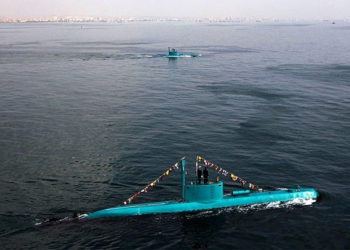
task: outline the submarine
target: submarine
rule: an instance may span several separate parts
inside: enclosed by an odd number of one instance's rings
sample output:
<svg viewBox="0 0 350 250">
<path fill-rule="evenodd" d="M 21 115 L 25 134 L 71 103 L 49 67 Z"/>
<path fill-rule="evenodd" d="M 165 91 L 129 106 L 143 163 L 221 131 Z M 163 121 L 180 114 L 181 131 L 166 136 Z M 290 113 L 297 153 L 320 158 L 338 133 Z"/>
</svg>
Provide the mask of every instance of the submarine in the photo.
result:
<svg viewBox="0 0 350 250">
<path fill-rule="evenodd" d="M 168 54 L 159 54 L 158 57 L 173 58 L 179 58 L 200 57 L 201 55 L 202 54 L 194 53 L 179 53 L 177 49 L 176 48 L 168 47 Z"/>
<path fill-rule="evenodd" d="M 240 183 L 244 189 L 240 190 L 233 190 L 228 194 L 224 194 L 224 182 L 218 180 L 214 182 L 204 180 L 204 183 L 196 181 L 186 181 L 186 161 L 184 157 L 155 180 L 140 191 L 135 194 L 125 201 L 122 205 L 97 211 L 83 215 L 81 218 L 94 219 L 110 217 L 131 216 L 151 214 L 179 213 L 197 211 L 211 210 L 216 209 L 267 203 L 274 202 L 286 202 L 298 199 L 316 201 L 320 194 L 314 188 L 302 188 L 298 186 L 295 188 L 287 188 L 275 190 L 266 190 L 254 185 L 231 173 L 197 155 L 196 165 L 196 169 L 203 168 L 201 164 L 216 171 L 221 174 L 230 178 L 234 181 Z M 181 172 L 180 186 L 181 192 L 181 199 L 147 203 L 132 204 L 132 201 L 143 193 L 150 191 L 158 182 L 178 168 Z"/>
</svg>

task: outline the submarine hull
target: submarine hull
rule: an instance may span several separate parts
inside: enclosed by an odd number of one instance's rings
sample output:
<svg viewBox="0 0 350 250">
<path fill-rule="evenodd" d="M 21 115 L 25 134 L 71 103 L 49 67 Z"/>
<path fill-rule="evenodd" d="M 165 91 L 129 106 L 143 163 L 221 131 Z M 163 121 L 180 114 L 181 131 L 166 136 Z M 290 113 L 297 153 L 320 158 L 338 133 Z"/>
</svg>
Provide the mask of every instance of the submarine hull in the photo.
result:
<svg viewBox="0 0 350 250">
<path fill-rule="evenodd" d="M 225 195 L 220 199 L 189 201 L 169 201 L 149 203 L 135 204 L 115 207 L 97 211 L 86 215 L 86 219 L 93 219 L 110 217 L 129 216 L 151 214 L 172 213 L 176 213 L 214 209 L 249 205 L 273 202 L 287 202 L 296 199 L 315 200 L 319 195 L 315 189 L 309 188 L 301 188 L 299 189 L 289 189 L 273 191 L 256 192 L 236 194 L 237 195 Z"/>
</svg>

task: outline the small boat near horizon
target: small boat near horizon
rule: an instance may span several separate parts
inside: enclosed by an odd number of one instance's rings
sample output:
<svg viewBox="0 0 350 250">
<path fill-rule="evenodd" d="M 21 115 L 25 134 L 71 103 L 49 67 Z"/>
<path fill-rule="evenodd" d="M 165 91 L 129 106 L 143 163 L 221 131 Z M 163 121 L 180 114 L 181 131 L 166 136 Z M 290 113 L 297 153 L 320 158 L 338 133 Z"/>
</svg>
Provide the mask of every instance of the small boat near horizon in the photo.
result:
<svg viewBox="0 0 350 250">
<path fill-rule="evenodd" d="M 200 57 L 201 55 L 202 54 L 194 53 L 179 53 L 177 49 L 176 48 L 168 47 L 168 54 L 160 54 L 157 56 L 161 57 L 172 58 L 181 58 Z"/>
</svg>

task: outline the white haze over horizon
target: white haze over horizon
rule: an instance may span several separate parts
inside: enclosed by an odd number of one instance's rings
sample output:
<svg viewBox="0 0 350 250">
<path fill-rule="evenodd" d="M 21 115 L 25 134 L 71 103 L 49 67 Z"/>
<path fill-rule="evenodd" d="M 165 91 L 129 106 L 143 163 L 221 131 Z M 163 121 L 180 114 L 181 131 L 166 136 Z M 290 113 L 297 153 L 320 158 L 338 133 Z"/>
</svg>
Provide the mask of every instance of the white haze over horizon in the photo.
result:
<svg viewBox="0 0 350 250">
<path fill-rule="evenodd" d="M 81 16 L 104 17 L 161 17 L 196 18 L 222 18 L 226 17 L 239 18 L 257 18 L 280 19 L 350 19 L 350 0 L 0 0 L 0 17 L 21 18 L 34 18 L 58 16 Z"/>
</svg>

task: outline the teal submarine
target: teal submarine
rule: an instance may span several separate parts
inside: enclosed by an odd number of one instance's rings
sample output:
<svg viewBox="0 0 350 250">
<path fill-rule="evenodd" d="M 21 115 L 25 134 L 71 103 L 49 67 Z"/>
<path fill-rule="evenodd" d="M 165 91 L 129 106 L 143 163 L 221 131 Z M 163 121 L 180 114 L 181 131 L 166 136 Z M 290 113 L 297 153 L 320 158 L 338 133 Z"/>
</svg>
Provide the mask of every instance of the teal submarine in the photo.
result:
<svg viewBox="0 0 350 250">
<path fill-rule="evenodd" d="M 204 173 L 204 184 L 200 180 L 195 182 L 186 180 L 186 161 L 184 157 L 155 180 L 143 189 L 132 196 L 119 206 L 105 209 L 79 216 L 80 218 L 93 219 L 110 217 L 131 216 L 153 214 L 177 213 L 208 210 L 267 203 L 276 202 L 288 202 L 296 199 L 309 200 L 315 200 L 319 197 L 319 193 L 314 188 L 302 188 L 298 186 L 295 188 L 288 188 L 273 190 L 266 190 L 248 182 L 197 155 L 196 166 L 197 174 L 204 166 L 206 172 L 206 168 L 215 170 L 219 174 L 229 177 L 233 182 L 238 182 L 244 189 L 231 191 L 229 194 L 224 194 L 224 183 L 218 179 L 214 182 L 208 181 Z M 178 169 L 181 171 L 181 200 L 173 200 L 157 202 L 136 204 L 131 204 L 133 200 L 142 194 L 151 190 L 161 180 L 172 172 Z"/>
<path fill-rule="evenodd" d="M 176 48 L 168 47 L 168 54 L 160 54 L 157 56 L 155 57 L 164 57 L 172 59 L 181 58 L 198 57 L 202 56 L 200 55 L 202 54 L 194 53 L 180 53 Z"/>
</svg>

